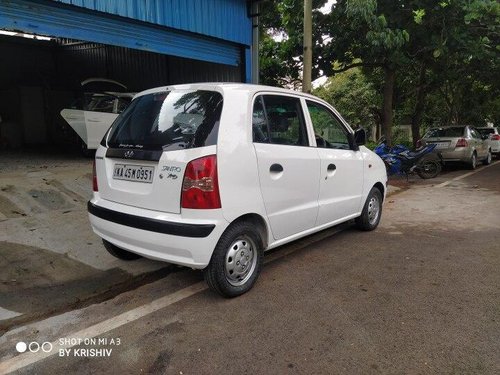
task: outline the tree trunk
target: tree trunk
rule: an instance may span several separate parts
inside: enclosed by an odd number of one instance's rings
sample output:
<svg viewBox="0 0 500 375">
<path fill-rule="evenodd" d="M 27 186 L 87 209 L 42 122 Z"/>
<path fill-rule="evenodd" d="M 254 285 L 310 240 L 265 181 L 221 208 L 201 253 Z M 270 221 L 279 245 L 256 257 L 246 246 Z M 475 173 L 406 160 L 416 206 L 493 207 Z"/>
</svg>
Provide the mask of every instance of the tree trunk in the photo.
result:
<svg viewBox="0 0 500 375">
<path fill-rule="evenodd" d="M 417 142 L 420 138 L 420 129 L 423 112 L 424 112 L 426 91 L 424 87 L 425 73 L 425 65 L 422 65 L 420 72 L 416 97 L 416 101 L 414 109 L 411 120 L 412 139 L 414 147 L 416 147 Z"/>
<path fill-rule="evenodd" d="M 383 94 L 383 113 L 382 132 L 386 139 L 388 145 L 392 145 L 392 135 L 393 113 L 393 98 L 395 78 L 395 70 L 389 67 L 385 67 L 385 78 Z"/>
</svg>

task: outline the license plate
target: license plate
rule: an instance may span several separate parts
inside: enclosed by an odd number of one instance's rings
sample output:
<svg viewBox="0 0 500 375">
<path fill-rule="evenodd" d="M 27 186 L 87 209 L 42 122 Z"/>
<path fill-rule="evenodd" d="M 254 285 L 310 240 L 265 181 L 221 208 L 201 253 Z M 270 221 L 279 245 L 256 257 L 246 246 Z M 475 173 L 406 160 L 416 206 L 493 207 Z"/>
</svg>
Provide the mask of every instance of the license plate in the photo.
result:
<svg viewBox="0 0 500 375">
<path fill-rule="evenodd" d="M 154 171 L 154 167 L 150 166 L 131 165 L 119 164 L 115 164 L 113 174 L 113 178 L 115 179 L 131 181 L 148 183 L 152 183 Z"/>
<path fill-rule="evenodd" d="M 449 147 L 450 142 L 435 142 L 436 146 L 436 149 L 445 149 Z"/>
</svg>

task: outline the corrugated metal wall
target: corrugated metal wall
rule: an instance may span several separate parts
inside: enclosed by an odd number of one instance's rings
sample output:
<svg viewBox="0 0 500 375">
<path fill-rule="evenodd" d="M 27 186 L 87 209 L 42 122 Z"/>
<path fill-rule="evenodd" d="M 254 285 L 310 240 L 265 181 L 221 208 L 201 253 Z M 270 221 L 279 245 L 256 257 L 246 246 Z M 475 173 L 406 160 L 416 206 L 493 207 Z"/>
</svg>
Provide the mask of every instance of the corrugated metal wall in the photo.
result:
<svg viewBox="0 0 500 375">
<path fill-rule="evenodd" d="M 113 79 L 126 84 L 131 91 L 138 91 L 153 87 L 172 84 L 210 81 L 233 82 L 240 82 L 244 79 L 241 66 L 234 66 L 218 64 L 157 54 L 149 52 L 120 47 L 103 45 L 94 43 L 74 43 L 58 47 L 56 55 L 57 72 L 73 87 L 77 86 L 82 80 L 91 77 L 100 77 Z"/>
<path fill-rule="evenodd" d="M 250 46 L 252 29 L 251 21 L 248 17 L 246 0 L 114 0 L 53 0 L 63 3 L 147 22 L 159 25 L 202 34 Z"/>
<path fill-rule="evenodd" d="M 241 62 L 241 44 L 170 28 L 156 26 L 152 24 L 110 15 L 73 6 L 65 5 L 52 1 L 0 0 L 0 27 L 5 29 L 58 37 L 68 38 L 154 52 L 186 58 L 238 66 Z"/>
</svg>

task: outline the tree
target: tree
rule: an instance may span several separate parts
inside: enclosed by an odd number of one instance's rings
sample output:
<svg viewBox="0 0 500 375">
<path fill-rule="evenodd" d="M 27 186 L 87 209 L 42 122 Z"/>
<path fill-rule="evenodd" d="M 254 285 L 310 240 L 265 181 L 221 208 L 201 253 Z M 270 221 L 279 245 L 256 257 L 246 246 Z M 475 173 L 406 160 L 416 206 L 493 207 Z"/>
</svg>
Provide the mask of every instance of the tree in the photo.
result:
<svg viewBox="0 0 500 375">
<path fill-rule="evenodd" d="M 414 90 L 407 85 L 406 97 L 415 102 L 411 114 L 414 142 L 418 139 L 421 122 L 425 116 L 425 108 L 434 113 L 433 121 L 442 125 L 461 122 L 484 125 L 485 120 L 495 118 L 495 100 L 498 96 L 500 78 L 498 66 L 499 48 L 498 49 L 500 4 L 496 1 L 484 0 L 460 1 L 443 0 L 439 2 L 420 3 L 421 8 L 414 12 L 416 26 L 412 30 L 407 56 L 417 62 L 416 69 L 408 69 L 407 84 L 411 81 L 413 74 Z M 440 106 L 438 108 L 429 108 L 432 104 Z M 414 97 L 407 95 L 413 91 Z"/>
<path fill-rule="evenodd" d="M 298 88 L 301 84 L 301 78 L 303 47 L 303 0 L 284 0 L 282 1 L 269 1 L 261 3 L 260 18 L 261 27 L 260 44 L 260 81 L 264 84 L 275 86 L 282 86 Z M 323 34 L 320 26 L 324 23 L 325 16 L 318 10 L 325 4 L 327 0 L 313 0 L 313 60 L 312 79 L 317 78 L 320 74 L 318 63 L 322 58 L 320 53 L 323 40 Z"/>
<path fill-rule="evenodd" d="M 383 132 L 390 144 L 394 104 L 394 96 L 397 83 L 397 72 L 404 72 L 404 77 L 398 81 L 406 81 L 402 95 L 413 100 L 414 104 L 411 115 L 414 137 L 418 137 L 420 124 L 425 108 L 426 95 L 433 91 L 440 90 L 450 114 L 450 121 L 457 120 L 463 94 L 472 88 L 478 77 L 473 68 L 481 70 L 475 63 L 484 61 L 498 73 L 498 26 L 499 3 L 491 0 L 444 0 L 440 2 L 428 0 L 401 0 L 397 1 L 381 0 L 339 0 L 334 7 L 329 20 L 331 43 L 325 47 L 324 55 L 330 56 L 324 59 L 321 68 L 328 74 L 333 74 L 359 66 L 384 69 L 383 100 Z M 482 85 L 491 92 L 492 87 Z M 490 70 L 487 75 L 490 80 L 492 75 Z"/>
<path fill-rule="evenodd" d="M 313 1 L 313 43 L 315 49 L 313 55 L 313 79 L 322 74 L 332 76 L 356 68 L 362 68 L 359 72 L 379 94 L 375 104 L 380 106 L 379 110 L 373 111 L 373 120 L 380 118 L 383 133 L 390 143 L 394 113 L 411 119 L 414 141 L 419 138 L 421 123 L 447 124 L 460 121 L 472 122 L 499 121 L 500 76 L 499 71 L 499 25 L 500 3 L 493 0 L 337 0 L 328 16 L 317 11 L 326 1 Z M 273 85 L 297 87 L 300 83 L 302 44 L 302 0 L 284 0 L 279 2 L 264 2 L 262 12 L 263 37 L 261 46 L 262 82 Z M 337 107 L 345 105 L 339 97 L 333 98 Z M 328 95 L 328 91 L 336 88 L 332 86 L 318 93 Z M 340 84 L 339 92 L 347 85 Z"/>
<path fill-rule="evenodd" d="M 360 68 L 353 68 L 351 70 L 337 74 L 329 78 L 325 84 L 317 89 L 313 90 L 313 94 L 332 104 L 339 111 L 349 124 L 355 127 L 361 126 L 368 129 L 377 128 L 381 122 L 381 118 L 379 110 L 379 105 L 381 98 L 374 86 L 366 77 Z"/>
</svg>

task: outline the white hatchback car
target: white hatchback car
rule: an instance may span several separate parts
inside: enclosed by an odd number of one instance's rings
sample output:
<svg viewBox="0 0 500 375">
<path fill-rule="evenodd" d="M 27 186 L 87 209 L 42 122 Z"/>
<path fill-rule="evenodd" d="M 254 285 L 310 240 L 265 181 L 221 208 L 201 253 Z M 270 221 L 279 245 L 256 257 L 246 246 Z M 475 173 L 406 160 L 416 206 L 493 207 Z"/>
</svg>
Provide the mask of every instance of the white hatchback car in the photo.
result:
<svg viewBox="0 0 500 375">
<path fill-rule="evenodd" d="M 365 135 L 364 130 L 353 131 L 333 107 L 314 96 L 278 88 L 245 84 L 208 83 L 161 87 L 139 93 L 108 131 L 96 153 L 93 184 L 94 195 L 88 205 L 90 222 L 110 253 L 121 259 L 134 259 L 140 256 L 204 270 L 205 279 L 213 290 L 229 298 L 246 292 L 253 286 L 261 270 L 264 251 L 354 218 L 360 230 L 374 230 L 380 221 L 387 180 L 385 165 L 378 156 L 363 146 Z"/>
<path fill-rule="evenodd" d="M 490 152 L 498 157 L 500 156 L 500 135 L 499 131 L 497 127 L 478 127 L 474 128 L 481 134 L 486 141 L 492 151 Z"/>
</svg>

